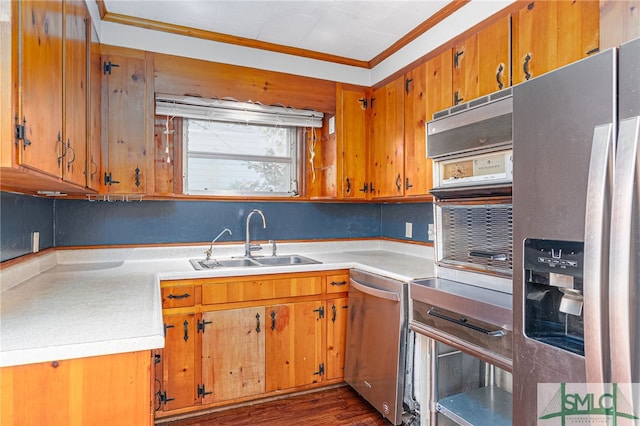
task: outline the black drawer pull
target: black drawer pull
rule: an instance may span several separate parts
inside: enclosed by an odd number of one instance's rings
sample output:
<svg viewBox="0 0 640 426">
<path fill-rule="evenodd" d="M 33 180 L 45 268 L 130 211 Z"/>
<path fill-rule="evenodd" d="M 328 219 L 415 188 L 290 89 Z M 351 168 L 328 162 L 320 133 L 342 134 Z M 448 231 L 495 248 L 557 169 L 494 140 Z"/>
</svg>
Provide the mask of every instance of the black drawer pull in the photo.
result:
<svg viewBox="0 0 640 426">
<path fill-rule="evenodd" d="M 191 294 L 185 293 L 180 295 L 175 295 L 171 294 L 166 297 L 169 299 L 185 299 L 191 296 L 189 295 Z"/>
<path fill-rule="evenodd" d="M 335 286 L 343 286 L 347 284 L 347 281 L 344 280 L 339 282 L 333 281 L 330 284 L 330 285 Z"/>
</svg>

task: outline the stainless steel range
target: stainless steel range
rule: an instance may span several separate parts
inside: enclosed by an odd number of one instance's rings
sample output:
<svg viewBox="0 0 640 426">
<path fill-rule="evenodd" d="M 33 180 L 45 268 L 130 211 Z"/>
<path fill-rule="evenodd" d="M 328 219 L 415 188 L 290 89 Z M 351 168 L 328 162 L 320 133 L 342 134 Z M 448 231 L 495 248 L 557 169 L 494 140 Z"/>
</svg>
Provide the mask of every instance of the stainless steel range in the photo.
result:
<svg viewBox="0 0 640 426">
<path fill-rule="evenodd" d="M 431 425 L 456 423 L 466 425 L 492 425 L 511 424 L 512 316 L 512 216 L 511 193 L 513 172 L 512 159 L 512 97 L 509 89 L 433 115 L 434 120 L 427 124 L 427 153 L 434 161 L 434 206 L 436 233 L 435 243 L 436 277 L 410 282 L 409 329 L 429 338 L 430 393 L 428 410 Z"/>
</svg>

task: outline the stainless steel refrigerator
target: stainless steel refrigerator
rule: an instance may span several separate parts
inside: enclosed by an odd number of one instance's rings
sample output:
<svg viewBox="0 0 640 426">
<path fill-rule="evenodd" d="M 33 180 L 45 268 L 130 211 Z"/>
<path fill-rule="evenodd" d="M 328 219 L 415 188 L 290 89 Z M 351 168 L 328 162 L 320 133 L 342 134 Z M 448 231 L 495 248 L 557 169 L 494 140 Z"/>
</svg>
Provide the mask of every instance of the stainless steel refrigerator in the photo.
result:
<svg viewBox="0 0 640 426">
<path fill-rule="evenodd" d="M 578 419 L 578 413 L 611 422 L 619 413 L 634 424 L 640 424 L 640 398 L 637 387 L 622 384 L 640 381 L 640 147 L 640 42 L 640 38 L 615 49 L 605 51 L 513 87 L 513 246 L 513 306 L 514 314 L 513 419 L 515 425 L 552 424 Z M 573 391 L 572 399 L 567 399 L 566 386 L 558 386 L 558 394 L 550 404 L 541 402 L 548 384 L 591 383 L 586 391 Z M 626 408 L 612 408 L 611 398 L 598 400 L 598 391 L 610 389 L 610 382 L 623 385 Z"/>
</svg>

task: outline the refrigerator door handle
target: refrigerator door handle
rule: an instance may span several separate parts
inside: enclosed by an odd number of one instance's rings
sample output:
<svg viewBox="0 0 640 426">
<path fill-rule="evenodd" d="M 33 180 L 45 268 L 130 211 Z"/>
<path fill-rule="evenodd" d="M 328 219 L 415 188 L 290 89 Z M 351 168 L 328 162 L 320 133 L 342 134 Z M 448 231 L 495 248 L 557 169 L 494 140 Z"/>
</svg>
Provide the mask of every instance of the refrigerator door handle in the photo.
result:
<svg viewBox="0 0 640 426">
<path fill-rule="evenodd" d="M 607 259 L 609 242 L 608 225 L 610 214 L 609 207 L 612 188 L 614 153 L 612 122 L 594 127 L 588 181 L 585 216 L 584 255 L 584 283 L 583 287 L 584 301 L 584 328 L 589 331 L 584 335 L 586 374 L 587 383 L 601 383 L 608 380 L 608 341 L 606 341 L 607 319 L 607 303 L 606 290 L 602 284 L 606 282 L 608 271 Z"/>
<path fill-rule="evenodd" d="M 637 215 L 640 208 L 640 203 L 638 191 L 640 187 L 640 117 L 633 117 L 620 121 L 616 159 L 615 184 L 612 203 L 612 215 L 610 257 L 609 296 L 611 371 L 611 378 L 613 383 L 631 383 L 638 380 L 637 358 L 640 354 L 634 353 L 634 347 L 632 343 L 635 338 L 632 334 L 637 326 L 635 322 L 637 313 L 634 308 L 640 287 L 637 276 L 639 267 L 633 259 L 637 254 L 640 243 L 638 235 L 640 228 Z"/>
</svg>

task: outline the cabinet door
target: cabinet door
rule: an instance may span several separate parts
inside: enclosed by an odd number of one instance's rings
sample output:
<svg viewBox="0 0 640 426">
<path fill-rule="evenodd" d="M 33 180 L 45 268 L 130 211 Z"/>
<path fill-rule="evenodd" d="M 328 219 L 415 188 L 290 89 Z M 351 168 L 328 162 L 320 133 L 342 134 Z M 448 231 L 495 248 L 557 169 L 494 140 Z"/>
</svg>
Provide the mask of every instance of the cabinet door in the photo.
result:
<svg viewBox="0 0 640 426">
<path fill-rule="evenodd" d="M 62 73 L 63 13 L 61 1 L 23 1 L 18 4 L 21 10 L 22 30 L 21 38 L 22 46 L 19 82 L 21 89 L 21 111 L 17 119 L 25 124 L 25 141 L 19 150 L 19 163 L 24 166 L 35 169 L 56 177 L 61 177 L 63 157 L 62 132 Z"/>
<path fill-rule="evenodd" d="M 348 307 L 348 297 L 332 299 L 327 300 L 326 311 L 327 331 L 326 380 L 344 378 L 345 349 L 346 345 L 346 330 Z"/>
<path fill-rule="evenodd" d="M 65 35 L 64 50 L 64 130 L 63 139 L 65 156 L 63 160 L 63 176 L 65 180 L 84 186 L 87 184 L 86 171 L 87 139 L 87 105 L 88 35 L 87 29 L 88 19 L 88 12 L 84 1 L 65 1 L 64 6 Z"/>
<path fill-rule="evenodd" d="M 557 55 L 557 29 L 558 25 L 557 10 L 557 1 L 533 1 L 518 12 L 517 51 L 514 60 L 513 83 L 516 84 L 545 73 L 555 68 Z"/>
<path fill-rule="evenodd" d="M 432 186 L 432 176 L 431 161 L 426 158 L 426 125 L 427 119 L 426 112 L 428 95 L 427 91 L 426 64 L 423 64 L 408 73 L 405 77 L 405 93 L 404 116 L 405 123 L 404 148 L 405 179 L 402 183 L 406 196 L 427 195 L 429 190 Z"/>
<path fill-rule="evenodd" d="M 101 85 L 102 75 L 102 66 L 100 50 L 100 46 L 93 26 L 90 26 L 91 30 L 92 38 L 90 45 L 90 73 L 89 90 L 90 94 L 89 99 L 89 124 L 87 154 L 87 187 L 99 191 L 102 189 L 103 176 L 102 169 L 102 124 L 101 109 L 102 89 Z"/>
<path fill-rule="evenodd" d="M 338 111 L 337 116 L 339 121 L 338 134 L 338 143 L 342 161 L 341 190 L 340 197 L 350 199 L 365 199 L 367 195 L 365 188 L 366 177 L 366 95 L 364 90 L 353 90 L 341 89 L 339 93 Z"/>
<path fill-rule="evenodd" d="M 324 309 L 323 303 L 318 301 L 283 304 L 267 307 L 267 312 L 266 367 L 266 388 L 268 392 L 319 382 L 321 377 L 322 352 L 321 354 L 322 313 Z"/>
<path fill-rule="evenodd" d="M 374 198 L 404 196 L 404 111 L 404 77 L 401 77 L 374 91 L 371 100 L 371 142 L 370 146 L 372 162 L 372 184 L 371 193 Z"/>
<path fill-rule="evenodd" d="M 447 50 L 426 62 L 426 88 L 427 92 L 426 107 L 426 117 L 427 121 L 432 120 L 434 113 L 452 106 L 452 56 L 451 51 Z"/>
<path fill-rule="evenodd" d="M 202 378 L 204 393 L 202 403 L 209 403 L 228 400 L 263 393 L 265 389 L 265 307 L 253 307 L 202 313 L 204 328 L 202 335 Z"/>
<path fill-rule="evenodd" d="M 131 57 L 116 55 L 103 55 L 102 62 L 118 65 L 111 68 L 110 74 L 106 74 L 107 93 L 106 106 L 103 116 L 107 122 L 106 135 L 108 150 L 108 164 L 106 168 L 107 180 L 108 193 L 134 194 L 144 194 L 146 190 L 147 178 L 147 156 L 154 152 L 146 147 L 146 62 L 144 57 Z"/>
<path fill-rule="evenodd" d="M 196 350 L 197 346 L 196 321 L 195 313 L 188 314 L 168 315 L 164 317 L 165 335 L 165 346 L 163 352 L 163 386 L 164 412 L 184 407 L 193 406 L 197 400 L 196 386 L 197 382 Z"/>
<path fill-rule="evenodd" d="M 478 53 L 478 91 L 477 96 L 483 96 L 510 86 L 511 74 L 510 42 L 511 36 L 511 20 L 510 16 L 506 16 L 495 23 L 483 29 L 477 35 Z"/>
<path fill-rule="evenodd" d="M 591 54 L 595 53 L 599 50 L 600 8 L 600 1 L 583 1 L 568 2 L 562 1 L 557 2 L 558 30 L 558 42 L 557 53 L 558 55 L 556 67 L 560 67 L 583 58 Z"/>
<path fill-rule="evenodd" d="M 472 100 L 478 97 L 479 90 L 478 81 L 478 40 L 477 35 L 474 35 L 463 42 L 455 46 L 452 53 L 453 59 L 452 79 L 453 83 L 453 99 L 454 105 Z"/>
</svg>

